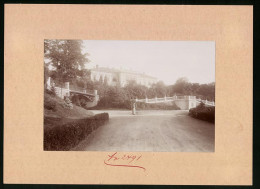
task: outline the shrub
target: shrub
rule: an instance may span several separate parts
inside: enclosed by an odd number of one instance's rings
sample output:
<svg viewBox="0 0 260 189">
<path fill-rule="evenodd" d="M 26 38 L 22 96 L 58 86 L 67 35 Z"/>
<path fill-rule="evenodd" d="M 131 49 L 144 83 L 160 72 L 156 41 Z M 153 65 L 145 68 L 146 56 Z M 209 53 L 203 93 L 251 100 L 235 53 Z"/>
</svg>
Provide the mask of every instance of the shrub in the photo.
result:
<svg viewBox="0 0 260 189">
<path fill-rule="evenodd" d="M 56 105 L 57 105 L 55 100 L 46 95 L 44 97 L 44 108 L 49 110 L 56 111 L 57 109 Z"/>
<path fill-rule="evenodd" d="M 87 101 L 87 100 L 83 98 L 82 98 L 78 101 L 80 102 L 80 106 L 85 107 L 86 109 Z"/>
<path fill-rule="evenodd" d="M 80 101 L 78 95 L 74 95 L 74 97 L 73 95 L 71 99 L 72 103 L 73 103 L 78 106 L 81 106 Z"/>
<path fill-rule="evenodd" d="M 189 111 L 189 115 L 195 118 L 211 122 L 213 122 L 214 124 L 215 120 L 215 107 L 207 107 L 203 104 L 201 104 L 195 108 L 191 108 Z"/>
<path fill-rule="evenodd" d="M 56 96 L 55 89 L 52 85 L 51 90 L 47 89 L 45 89 L 45 92 L 50 95 L 52 96 Z"/>
<path fill-rule="evenodd" d="M 69 109 L 73 109 L 73 105 L 70 99 L 68 98 L 70 97 L 65 97 L 64 100 L 63 107 Z"/>
<path fill-rule="evenodd" d="M 74 120 L 68 123 L 51 127 L 44 127 L 44 150 L 50 151 L 53 150 L 57 151 L 60 150 L 68 150 L 73 147 L 75 146 L 93 131 L 97 129 L 100 126 L 104 124 L 109 120 L 109 116 L 108 113 L 101 113 L 103 114 L 98 114 L 92 117 L 83 119 Z"/>
</svg>

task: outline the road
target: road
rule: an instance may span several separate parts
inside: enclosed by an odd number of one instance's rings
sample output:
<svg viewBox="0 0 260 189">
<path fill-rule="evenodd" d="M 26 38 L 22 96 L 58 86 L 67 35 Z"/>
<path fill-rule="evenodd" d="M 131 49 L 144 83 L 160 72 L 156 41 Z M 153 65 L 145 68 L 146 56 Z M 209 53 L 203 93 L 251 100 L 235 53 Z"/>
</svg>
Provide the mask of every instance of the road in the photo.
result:
<svg viewBox="0 0 260 189">
<path fill-rule="evenodd" d="M 168 111 L 138 111 L 138 115 L 131 115 L 131 111 L 112 111 L 94 111 L 94 113 L 108 112 L 110 117 L 109 123 L 99 128 L 72 150 L 75 151 L 142 151 L 165 152 L 214 152 L 215 130 L 214 124 L 192 118 L 193 117 L 188 116 L 188 111 L 172 110 Z"/>
</svg>

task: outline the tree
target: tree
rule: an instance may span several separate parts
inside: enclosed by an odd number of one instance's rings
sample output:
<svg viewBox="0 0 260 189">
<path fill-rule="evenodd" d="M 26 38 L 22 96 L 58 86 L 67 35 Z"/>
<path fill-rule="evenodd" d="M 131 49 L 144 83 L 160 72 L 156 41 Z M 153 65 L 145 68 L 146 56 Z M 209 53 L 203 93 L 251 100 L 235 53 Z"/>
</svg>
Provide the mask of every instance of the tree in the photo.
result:
<svg viewBox="0 0 260 189">
<path fill-rule="evenodd" d="M 148 89 L 145 86 L 137 84 L 136 81 L 132 80 L 131 82 L 130 80 L 124 88 L 124 90 L 126 90 L 127 95 L 129 99 L 134 98 L 145 98 L 147 94 Z"/>
<path fill-rule="evenodd" d="M 181 94 L 181 95 L 185 94 L 187 90 L 188 80 L 187 78 L 183 77 L 181 78 L 179 78 L 176 82 L 173 87 L 173 93 Z"/>
<path fill-rule="evenodd" d="M 165 97 L 163 96 L 167 95 L 167 88 L 165 84 L 164 85 L 163 81 L 160 81 L 155 84 L 153 84 L 151 88 L 154 89 L 151 91 L 155 92 L 155 96 L 160 97 Z"/>
<path fill-rule="evenodd" d="M 191 87 L 192 95 L 194 95 L 198 94 L 198 91 L 200 87 L 200 84 L 198 83 L 191 83 Z"/>
<path fill-rule="evenodd" d="M 78 87 L 86 89 L 87 88 L 89 83 L 91 82 L 90 75 L 90 71 L 86 69 L 82 69 L 78 71 L 77 76 L 77 77 L 74 82 L 71 82 L 77 85 Z"/>
<path fill-rule="evenodd" d="M 198 94 L 202 96 L 208 100 L 215 100 L 215 83 L 211 83 L 207 84 L 204 84 L 200 85 L 199 89 L 198 90 Z"/>
<path fill-rule="evenodd" d="M 86 59 L 87 54 L 82 54 L 82 41 L 76 40 L 45 40 L 44 43 L 44 48 L 45 58 L 49 59 L 50 60 L 50 64 L 54 69 L 52 74 L 58 79 L 58 82 L 64 82 L 71 81 L 81 74 L 81 70 L 83 70 L 85 66 L 84 64 L 90 61 L 87 57 Z"/>
<path fill-rule="evenodd" d="M 102 84 L 103 84 L 104 80 L 102 74 L 99 79 L 99 83 Z"/>
<path fill-rule="evenodd" d="M 105 76 L 104 81 L 104 85 L 108 85 L 108 80 L 107 76 Z"/>
</svg>

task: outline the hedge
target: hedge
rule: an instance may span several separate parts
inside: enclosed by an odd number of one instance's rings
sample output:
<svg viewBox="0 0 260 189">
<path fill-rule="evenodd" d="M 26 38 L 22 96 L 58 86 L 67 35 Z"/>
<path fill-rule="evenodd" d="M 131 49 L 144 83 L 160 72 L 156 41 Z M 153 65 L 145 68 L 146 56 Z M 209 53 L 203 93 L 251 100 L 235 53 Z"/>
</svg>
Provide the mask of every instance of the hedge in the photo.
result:
<svg viewBox="0 0 260 189">
<path fill-rule="evenodd" d="M 65 151 L 70 149 L 75 146 L 87 136 L 95 130 L 100 126 L 104 125 L 109 119 L 109 117 L 108 113 L 101 113 L 103 114 L 98 114 L 92 117 L 82 119 L 78 119 L 74 121 L 61 125 L 59 125 L 51 127 L 45 127 L 44 130 L 44 150 L 49 151 Z"/>
<path fill-rule="evenodd" d="M 206 106 L 202 104 L 200 105 L 195 108 L 191 108 L 189 111 L 189 115 L 195 118 L 202 120 L 208 121 L 214 123 L 215 121 L 215 107 L 206 107 Z"/>
<path fill-rule="evenodd" d="M 56 105 L 57 105 L 56 101 L 50 96 L 45 95 L 44 102 L 44 108 L 48 110 L 56 111 L 57 109 Z"/>
</svg>

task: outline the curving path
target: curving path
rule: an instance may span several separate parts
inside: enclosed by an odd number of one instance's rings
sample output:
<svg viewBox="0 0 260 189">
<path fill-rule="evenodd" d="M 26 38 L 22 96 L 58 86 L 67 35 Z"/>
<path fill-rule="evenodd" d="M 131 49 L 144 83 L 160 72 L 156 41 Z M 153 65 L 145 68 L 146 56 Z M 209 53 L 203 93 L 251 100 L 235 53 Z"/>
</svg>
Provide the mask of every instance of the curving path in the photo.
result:
<svg viewBox="0 0 260 189">
<path fill-rule="evenodd" d="M 169 111 L 138 111 L 138 115 L 133 116 L 130 111 L 94 111 L 94 113 L 108 112 L 110 116 L 109 123 L 99 128 L 85 140 L 81 142 L 78 146 L 72 149 L 74 151 L 139 151 L 172 152 L 214 152 L 215 130 L 214 124 L 192 118 L 188 115 L 188 111 L 173 110 Z"/>
</svg>

